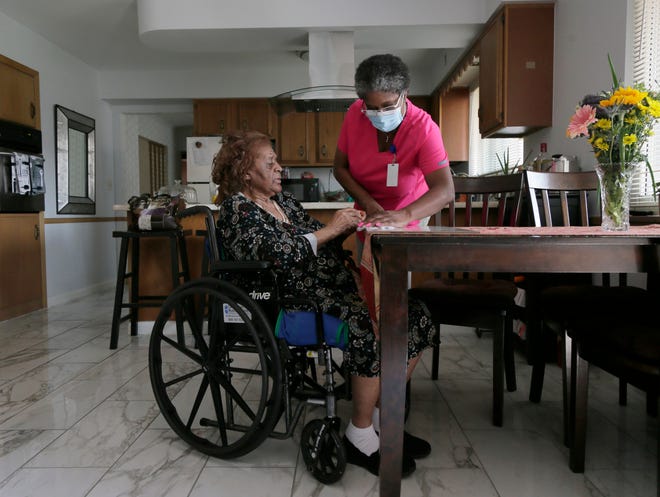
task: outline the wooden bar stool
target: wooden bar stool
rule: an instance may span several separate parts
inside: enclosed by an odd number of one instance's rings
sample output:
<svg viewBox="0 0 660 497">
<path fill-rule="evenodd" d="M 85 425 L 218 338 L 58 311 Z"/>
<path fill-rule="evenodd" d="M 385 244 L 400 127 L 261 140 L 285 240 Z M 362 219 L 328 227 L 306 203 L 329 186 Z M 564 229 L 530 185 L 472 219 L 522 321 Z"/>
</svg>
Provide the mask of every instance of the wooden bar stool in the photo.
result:
<svg viewBox="0 0 660 497">
<path fill-rule="evenodd" d="M 185 236 L 189 233 L 180 229 L 174 230 L 152 231 L 113 231 L 112 238 L 121 238 L 120 253 L 119 257 L 110 344 L 110 349 L 116 349 L 118 344 L 119 328 L 121 322 L 130 319 L 130 329 L 132 337 L 137 335 L 138 312 L 139 308 L 152 307 L 160 307 L 168 295 L 141 295 L 139 291 L 139 281 L 140 241 L 144 239 L 164 238 L 169 240 L 170 254 L 170 268 L 172 279 L 172 290 L 179 286 L 182 278 L 184 282 L 189 280 L 189 270 Z M 181 344 L 184 340 L 183 320 L 177 318 L 177 339 Z M 124 289 L 126 280 L 130 278 L 131 282 L 130 295 L 128 302 L 124 302 Z M 129 250 L 129 244 L 131 249 L 131 261 L 130 272 L 127 266 Z M 122 316 L 122 309 L 129 309 L 128 315 Z M 177 316 L 181 316 L 180 310 L 177 310 Z"/>
</svg>

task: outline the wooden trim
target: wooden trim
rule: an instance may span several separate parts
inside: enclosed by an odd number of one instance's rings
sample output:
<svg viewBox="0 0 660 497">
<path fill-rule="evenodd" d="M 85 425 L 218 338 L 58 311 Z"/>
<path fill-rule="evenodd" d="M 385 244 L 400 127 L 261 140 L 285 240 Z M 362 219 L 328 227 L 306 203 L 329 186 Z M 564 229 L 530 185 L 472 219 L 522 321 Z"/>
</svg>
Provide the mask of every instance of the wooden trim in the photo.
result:
<svg viewBox="0 0 660 497">
<path fill-rule="evenodd" d="M 44 309 L 48 307 L 47 300 L 47 287 L 46 260 L 45 234 L 44 225 L 44 213 L 42 210 L 39 214 L 40 245 L 40 251 L 41 255 L 40 259 L 41 267 L 41 305 Z"/>
<path fill-rule="evenodd" d="M 116 216 L 114 217 L 87 217 L 65 218 L 46 218 L 44 221 L 45 224 L 59 224 L 82 223 L 89 223 L 112 222 L 126 222 L 126 216 Z"/>
</svg>

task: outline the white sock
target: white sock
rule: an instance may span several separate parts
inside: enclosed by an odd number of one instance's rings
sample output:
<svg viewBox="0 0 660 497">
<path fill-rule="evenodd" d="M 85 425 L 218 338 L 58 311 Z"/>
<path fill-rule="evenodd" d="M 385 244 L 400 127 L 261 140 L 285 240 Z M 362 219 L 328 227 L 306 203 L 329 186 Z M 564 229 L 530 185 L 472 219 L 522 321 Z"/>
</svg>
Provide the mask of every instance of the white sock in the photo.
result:
<svg viewBox="0 0 660 497">
<path fill-rule="evenodd" d="M 358 428 L 353 425 L 352 421 L 350 421 L 345 431 L 345 436 L 358 450 L 367 455 L 371 455 L 379 449 L 379 439 L 374 429 L 373 424 L 365 428 Z"/>
<path fill-rule="evenodd" d="M 378 432 L 380 431 L 380 421 L 379 408 L 375 407 L 373 412 L 372 419 L 372 423 L 375 431 Z"/>
</svg>

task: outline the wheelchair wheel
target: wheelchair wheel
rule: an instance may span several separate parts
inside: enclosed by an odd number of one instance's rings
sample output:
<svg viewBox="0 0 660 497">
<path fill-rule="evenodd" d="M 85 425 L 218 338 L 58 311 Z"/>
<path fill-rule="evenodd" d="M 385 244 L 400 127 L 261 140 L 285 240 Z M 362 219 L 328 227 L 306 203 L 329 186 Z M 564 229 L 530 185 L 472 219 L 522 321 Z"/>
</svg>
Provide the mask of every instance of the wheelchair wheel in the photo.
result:
<svg viewBox="0 0 660 497">
<path fill-rule="evenodd" d="M 204 278 L 181 285 L 166 299 L 154 324 L 149 347 L 149 367 L 152 389 L 164 419 L 183 440 L 201 452 L 218 458 L 234 458 L 252 451 L 271 433 L 281 413 L 282 389 L 282 371 L 277 347 L 267 319 L 261 309 L 241 290 L 226 282 L 211 278 Z M 179 343 L 175 329 L 176 320 L 184 320 L 185 343 Z"/>
<path fill-rule="evenodd" d="M 318 481 L 325 484 L 331 484 L 336 482 L 343 476 L 347 463 L 345 449 L 332 420 L 315 419 L 306 424 L 302 431 L 301 442 L 302 456 L 307 468 Z"/>
</svg>

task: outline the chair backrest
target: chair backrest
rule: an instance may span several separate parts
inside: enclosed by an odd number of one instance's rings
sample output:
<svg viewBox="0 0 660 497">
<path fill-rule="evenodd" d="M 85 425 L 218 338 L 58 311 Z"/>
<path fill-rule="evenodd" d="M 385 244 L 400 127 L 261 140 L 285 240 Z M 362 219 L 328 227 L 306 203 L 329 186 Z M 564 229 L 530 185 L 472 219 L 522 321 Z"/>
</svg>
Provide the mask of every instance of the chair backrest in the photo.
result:
<svg viewBox="0 0 660 497">
<path fill-rule="evenodd" d="M 509 175 L 473 177 L 453 177 L 455 193 L 466 197 L 464 219 L 462 225 L 467 226 L 478 225 L 473 220 L 477 214 L 481 226 L 515 226 L 519 225 L 520 210 L 523 187 L 523 173 L 518 173 Z M 453 227 L 457 226 L 457 219 L 455 202 L 451 202 L 448 207 L 448 224 Z M 436 216 L 436 225 L 442 225 L 440 212 Z M 495 207 L 497 211 L 496 217 L 489 215 Z M 476 200 L 472 196 L 479 196 Z"/>
<path fill-rule="evenodd" d="M 525 178 L 528 196 L 532 211 L 534 226 L 589 226 L 588 192 L 598 193 L 599 181 L 595 171 L 577 172 L 544 172 L 526 171 Z M 561 213 L 561 219 L 553 218 L 550 200 L 551 191 L 558 195 Z M 571 218 L 569 198 L 578 198 L 579 219 Z M 611 275 L 607 273 L 602 273 L 603 286 L 610 286 Z M 627 277 L 626 273 L 619 273 L 619 285 L 627 285 Z M 542 199 L 543 217 L 538 204 L 538 195 Z"/>
<path fill-rule="evenodd" d="M 588 191 L 598 192 L 599 182 L 595 171 L 581 172 L 544 172 L 526 171 L 525 175 L 529 201 L 531 206 L 534 226 L 589 226 Z M 561 211 L 561 219 L 553 219 L 549 191 L 558 193 Z M 569 196 L 577 197 L 579 202 L 579 220 L 571 219 L 569 205 Z M 542 202 L 543 218 L 539 207 L 537 194 L 540 194 Z"/>
</svg>

